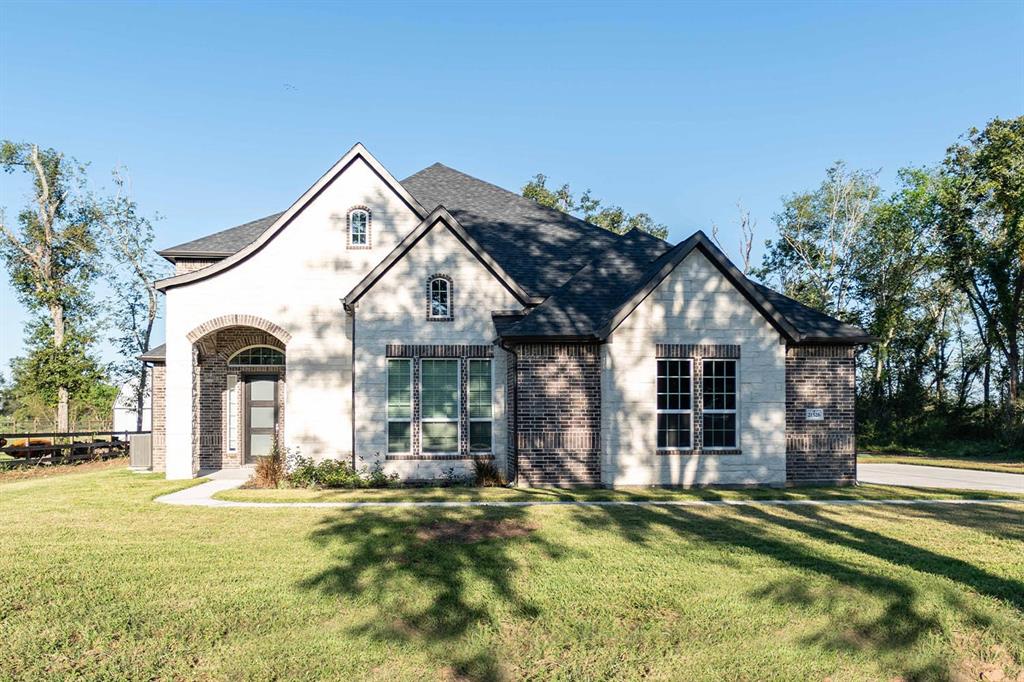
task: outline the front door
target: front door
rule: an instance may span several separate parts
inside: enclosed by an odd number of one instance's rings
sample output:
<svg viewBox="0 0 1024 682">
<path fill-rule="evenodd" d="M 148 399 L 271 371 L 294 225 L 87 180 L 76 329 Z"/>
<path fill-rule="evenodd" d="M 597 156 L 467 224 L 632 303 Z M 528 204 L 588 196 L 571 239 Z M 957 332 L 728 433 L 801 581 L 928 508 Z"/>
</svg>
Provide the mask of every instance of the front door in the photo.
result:
<svg viewBox="0 0 1024 682">
<path fill-rule="evenodd" d="M 256 457 L 265 456 L 271 454 L 277 421 L 277 375 L 250 375 L 245 377 L 245 425 L 246 463 L 254 462 Z"/>
</svg>

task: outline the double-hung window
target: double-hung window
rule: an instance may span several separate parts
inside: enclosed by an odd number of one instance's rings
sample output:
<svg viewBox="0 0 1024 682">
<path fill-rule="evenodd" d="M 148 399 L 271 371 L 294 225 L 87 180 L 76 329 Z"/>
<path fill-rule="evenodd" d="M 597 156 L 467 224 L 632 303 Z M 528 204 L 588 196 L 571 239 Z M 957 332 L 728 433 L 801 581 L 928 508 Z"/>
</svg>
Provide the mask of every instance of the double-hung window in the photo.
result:
<svg viewBox="0 0 1024 682">
<path fill-rule="evenodd" d="M 692 361 L 688 359 L 657 359 L 657 448 L 666 450 L 681 449 L 690 449 L 692 445 Z"/>
<path fill-rule="evenodd" d="M 708 449 L 737 448 L 736 410 L 737 396 L 737 364 L 735 360 L 703 359 L 703 424 L 703 448 Z"/>
<path fill-rule="evenodd" d="M 422 359 L 420 377 L 421 428 L 422 438 L 422 452 L 429 454 L 456 454 L 459 450 L 459 361 L 455 359 Z"/>
<path fill-rule="evenodd" d="M 387 392 L 388 453 L 411 453 L 412 389 L 411 359 L 388 359 Z"/>
<path fill-rule="evenodd" d="M 492 372 L 491 359 L 469 359 L 468 364 L 469 445 L 472 452 L 490 452 L 492 448 Z"/>
</svg>

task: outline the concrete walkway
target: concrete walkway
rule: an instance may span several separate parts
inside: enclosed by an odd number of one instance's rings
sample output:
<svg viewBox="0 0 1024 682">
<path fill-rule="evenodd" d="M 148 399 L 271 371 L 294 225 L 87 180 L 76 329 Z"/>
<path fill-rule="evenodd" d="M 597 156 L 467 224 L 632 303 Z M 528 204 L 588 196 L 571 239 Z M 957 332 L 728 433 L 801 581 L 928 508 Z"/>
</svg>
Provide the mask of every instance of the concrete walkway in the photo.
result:
<svg viewBox="0 0 1024 682">
<path fill-rule="evenodd" d="M 538 506 L 622 506 L 645 507 L 774 506 L 836 506 L 948 504 L 952 505 L 977 504 L 1024 504 L 1023 500 L 985 500 L 963 499 L 929 500 L 620 500 L 604 500 L 582 501 L 569 500 L 503 501 L 421 501 L 333 502 L 249 502 L 212 499 L 214 494 L 239 487 L 248 479 L 249 472 L 245 470 L 224 470 L 208 474 L 208 482 L 157 498 L 157 502 L 174 505 L 231 508 L 330 508 L 337 509 L 422 507 L 443 508 L 486 507 L 504 508 Z M 957 487 L 949 484 L 937 487 Z M 875 466 L 900 466 L 896 465 L 870 465 Z"/>
<path fill-rule="evenodd" d="M 963 489 L 1015 493 L 1024 493 L 1024 475 L 964 469 L 904 464 L 866 464 L 858 464 L 858 478 L 860 482 L 887 485 L 929 488 Z"/>
</svg>

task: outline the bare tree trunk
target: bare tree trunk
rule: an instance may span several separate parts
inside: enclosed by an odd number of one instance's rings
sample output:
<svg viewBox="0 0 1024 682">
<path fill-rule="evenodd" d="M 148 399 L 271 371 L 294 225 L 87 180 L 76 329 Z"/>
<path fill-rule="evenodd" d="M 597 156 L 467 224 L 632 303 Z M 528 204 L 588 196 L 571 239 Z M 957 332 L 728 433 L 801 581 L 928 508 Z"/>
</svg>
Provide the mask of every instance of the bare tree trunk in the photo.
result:
<svg viewBox="0 0 1024 682">
<path fill-rule="evenodd" d="M 56 418 L 56 428 L 58 432 L 69 432 L 69 392 L 67 386 L 59 386 L 58 391 L 58 396 Z M 59 351 L 63 348 L 65 340 L 65 323 L 63 306 L 56 304 L 51 304 L 50 310 L 53 327 L 53 333 L 54 347 Z"/>
</svg>

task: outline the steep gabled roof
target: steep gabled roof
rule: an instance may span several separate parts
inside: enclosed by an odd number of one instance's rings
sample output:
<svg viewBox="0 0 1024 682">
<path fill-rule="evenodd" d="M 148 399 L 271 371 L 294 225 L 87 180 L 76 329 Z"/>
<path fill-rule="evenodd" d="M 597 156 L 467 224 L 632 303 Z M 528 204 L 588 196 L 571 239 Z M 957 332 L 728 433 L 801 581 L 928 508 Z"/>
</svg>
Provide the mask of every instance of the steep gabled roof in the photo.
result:
<svg viewBox="0 0 1024 682">
<path fill-rule="evenodd" d="M 620 244 L 597 257 L 544 302 L 519 321 L 502 330 L 502 337 L 508 339 L 575 339 L 601 341 L 607 338 L 630 313 L 694 250 L 700 251 L 791 344 L 823 342 L 856 344 L 870 342 L 872 338 L 861 330 L 810 308 L 750 280 L 700 231 L 673 247 L 635 230 L 625 236 Z"/>
<path fill-rule="evenodd" d="M 340 175 L 353 163 L 362 160 L 416 215 L 422 219 L 427 213 L 422 206 L 369 152 L 361 143 L 357 143 L 344 155 L 285 211 L 277 216 L 253 241 L 235 253 L 212 265 L 195 271 L 159 280 L 156 284 L 157 289 L 163 290 L 205 279 L 233 267 L 261 249 L 294 219 Z"/>
<path fill-rule="evenodd" d="M 581 268 L 619 241 L 619 236 L 568 214 L 541 205 L 519 195 L 441 164 L 436 163 L 402 180 L 402 184 L 425 206 L 444 205 L 466 230 L 517 282 L 533 296 L 548 296 Z"/>
<path fill-rule="evenodd" d="M 433 228 L 439 224 L 448 229 L 467 249 L 523 306 L 532 302 L 529 296 L 508 274 L 476 241 L 443 206 L 438 206 L 413 230 L 344 297 L 343 304 L 348 308 L 355 304 L 403 257 Z"/>
</svg>

